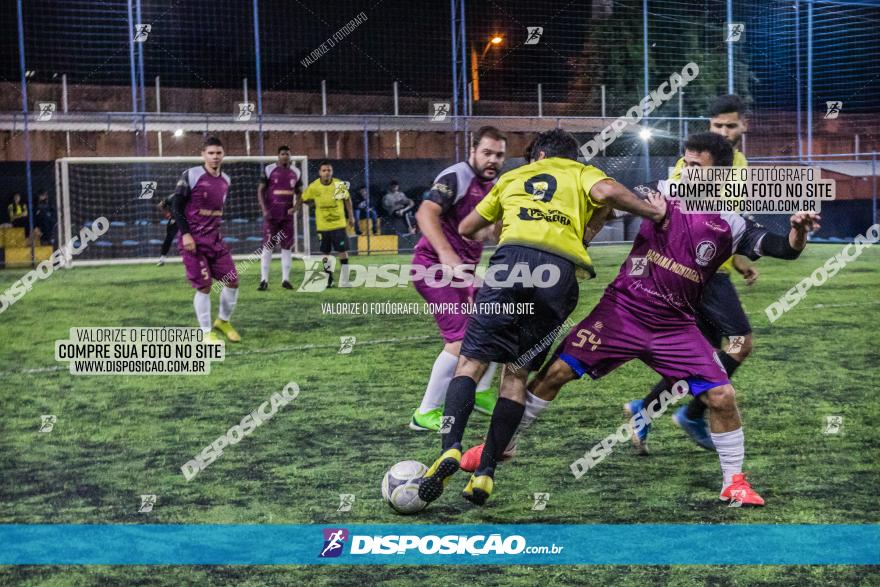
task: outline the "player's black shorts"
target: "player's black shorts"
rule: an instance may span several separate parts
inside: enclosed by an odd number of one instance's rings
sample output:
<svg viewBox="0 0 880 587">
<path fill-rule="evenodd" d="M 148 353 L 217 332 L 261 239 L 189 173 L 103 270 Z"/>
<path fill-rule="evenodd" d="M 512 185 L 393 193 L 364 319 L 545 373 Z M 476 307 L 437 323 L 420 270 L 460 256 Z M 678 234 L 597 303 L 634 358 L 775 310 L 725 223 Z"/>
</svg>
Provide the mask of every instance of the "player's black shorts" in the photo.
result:
<svg viewBox="0 0 880 587">
<path fill-rule="evenodd" d="M 744 336 L 751 333 L 752 329 L 730 277 L 728 273 L 717 273 L 708 281 L 696 313 L 698 326 L 705 337 L 715 348 L 721 348 L 723 337 Z"/>
<path fill-rule="evenodd" d="M 550 287 L 525 287 L 520 283 L 505 287 L 491 287 L 485 284 L 479 290 L 475 298 L 476 312 L 470 316 L 460 353 L 467 357 L 489 362 L 514 363 L 529 371 L 537 370 L 543 363 L 557 335 L 566 319 L 576 306 L 579 294 L 574 264 L 568 260 L 545 251 L 517 245 L 509 245 L 500 247 L 491 258 L 489 267 L 506 263 L 508 268 L 495 274 L 497 281 L 506 281 L 517 263 L 525 263 L 532 271 L 543 263 L 559 268 L 559 280 Z M 531 315 L 526 308 L 529 303 L 533 304 Z"/>
<path fill-rule="evenodd" d="M 345 228 L 321 232 L 319 233 L 320 241 L 320 251 L 324 254 L 329 254 L 331 250 L 338 252 L 343 252 L 347 251 L 347 241 L 348 237 Z"/>
</svg>

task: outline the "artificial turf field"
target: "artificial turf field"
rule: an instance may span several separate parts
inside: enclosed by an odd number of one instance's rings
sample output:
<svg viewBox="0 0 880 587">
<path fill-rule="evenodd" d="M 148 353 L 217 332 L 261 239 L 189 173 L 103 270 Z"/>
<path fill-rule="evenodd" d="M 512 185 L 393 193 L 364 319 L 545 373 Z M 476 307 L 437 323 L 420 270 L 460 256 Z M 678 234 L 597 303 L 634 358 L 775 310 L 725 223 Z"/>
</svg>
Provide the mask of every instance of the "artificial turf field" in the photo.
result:
<svg viewBox="0 0 880 587">
<path fill-rule="evenodd" d="M 880 248 L 870 248 L 771 326 L 763 309 L 841 249 L 842 245 L 811 245 L 798 261 L 760 260 L 758 283 L 749 289 L 735 280 L 755 331 L 755 350 L 734 378 L 746 434 L 746 470 L 754 487 L 768 502 L 764 509 L 728 508 L 717 499 L 721 477 L 717 456 L 695 446 L 665 417 L 651 430 L 651 456 L 638 457 L 624 445 L 578 481 L 571 475 L 569 464 L 623 423 L 621 404 L 643 394 L 657 379 L 645 366 L 632 362 L 601 381 L 574 381 L 522 440 L 516 460 L 499 468 L 494 495 L 485 508 L 475 509 L 457 495 L 467 476 L 454 476 L 446 494 L 420 515 L 401 518 L 381 501 L 380 482 L 389 465 L 408 458 L 431 462 L 439 446 L 438 435 L 406 428 L 442 344 L 430 315 L 323 315 L 322 302 L 422 302 L 412 287 L 388 289 L 333 289 L 315 295 L 281 290 L 278 262 L 273 263 L 270 291 L 257 293 L 258 263 L 242 273 L 241 292 L 233 322 L 245 339 L 205 376 L 73 376 L 54 357 L 54 340 L 67 338 L 71 326 L 194 326 L 191 291 L 180 264 L 85 267 L 57 272 L 0 315 L 0 523 L 165 524 L 563 523 L 602 524 L 678 523 L 699 524 L 877 524 L 880 480 L 877 388 L 880 309 Z M 242 567 L 0 567 L 0 585 L 181 584 L 438 584 L 791 585 L 880 585 L 878 567 L 802 566 L 678 566 Z M 301 395 L 188 483 L 179 467 L 291 380 L 300 385 Z M 580 320 L 593 306 L 626 254 L 626 246 L 591 247 L 599 276 L 581 284 L 581 301 L 573 316 Z M 465 442 L 477 443 L 488 426 L 488 417 L 474 414 Z M 840 434 L 824 434 L 826 415 L 844 416 Z M 409 262 L 408 256 L 354 258 L 353 263 Z M 138 513 L 141 493 L 158 496 L 152 513 Z M 341 492 L 357 496 L 351 512 L 337 512 Z M 546 510 L 532 511 L 534 492 L 550 492 Z M 58 416 L 52 433 L 38 433 L 42 414 Z M 0 291 L 9 287 L 25 271 L 2 271 Z M 351 355 L 338 354 L 341 336 L 357 337 Z M 292 282 L 300 282 L 304 265 L 295 261 Z"/>
</svg>

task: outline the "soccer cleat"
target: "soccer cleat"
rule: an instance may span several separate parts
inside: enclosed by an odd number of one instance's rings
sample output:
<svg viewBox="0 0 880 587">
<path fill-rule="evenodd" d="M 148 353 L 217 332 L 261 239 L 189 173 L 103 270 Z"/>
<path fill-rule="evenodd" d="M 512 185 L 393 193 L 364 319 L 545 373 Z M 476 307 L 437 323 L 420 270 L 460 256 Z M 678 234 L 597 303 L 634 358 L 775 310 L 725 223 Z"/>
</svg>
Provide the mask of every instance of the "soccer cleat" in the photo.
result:
<svg viewBox="0 0 880 587">
<path fill-rule="evenodd" d="M 675 412 L 672 419 L 675 424 L 687 433 L 692 440 L 701 447 L 707 450 L 714 451 L 715 447 L 708 430 L 704 419 L 694 420 L 688 418 L 686 414 L 688 406 L 684 406 Z"/>
<path fill-rule="evenodd" d="M 474 409 L 482 414 L 491 415 L 497 402 L 497 396 L 494 390 L 489 390 L 479 391 L 475 393 L 475 402 Z"/>
<path fill-rule="evenodd" d="M 644 455 L 649 453 L 647 446 L 647 438 L 650 427 L 650 423 L 646 423 L 639 431 L 632 428 L 632 442 L 637 454 Z M 633 400 L 624 404 L 624 410 L 628 418 L 631 418 L 643 408 L 644 400 Z"/>
<path fill-rule="evenodd" d="M 460 445 L 456 444 L 453 447 L 445 451 L 432 465 L 421 480 L 419 485 L 418 494 L 419 498 L 428 503 L 433 501 L 440 497 L 450 477 L 458 470 L 461 457 Z"/>
<path fill-rule="evenodd" d="M 494 483 L 492 475 L 493 471 L 490 469 L 484 474 L 473 474 L 462 493 L 463 497 L 476 505 L 483 506 L 492 493 Z"/>
<path fill-rule="evenodd" d="M 479 466 L 482 455 L 484 444 L 480 444 L 469 449 L 463 454 L 460 464 L 460 468 L 467 472 L 474 472 Z M 516 446 L 515 443 L 513 447 L 507 447 L 502 454 L 501 461 L 507 461 L 513 458 L 516 454 Z"/>
<path fill-rule="evenodd" d="M 432 430 L 437 431 L 440 429 L 441 421 L 443 414 L 443 408 L 438 408 L 432 409 L 425 413 L 421 413 L 418 407 L 413 414 L 409 427 L 414 430 Z"/>
<path fill-rule="evenodd" d="M 164 266 L 165 262 L 165 258 L 163 255 L 162 258 L 161 256 L 156 264 L 156 266 L 160 266 L 158 267 Z"/>
<path fill-rule="evenodd" d="M 213 326 L 214 329 L 220 332 L 231 342 L 240 342 L 241 338 L 238 332 L 234 329 L 229 321 L 222 320 L 218 318 L 214 321 Z"/>
<path fill-rule="evenodd" d="M 266 281 L 261 281 L 258 287 L 258 291 L 267 291 L 268 289 L 268 282 Z"/>
<path fill-rule="evenodd" d="M 213 331 L 210 331 L 204 335 L 204 342 L 212 344 L 224 343 L 224 340 Z"/>
<path fill-rule="evenodd" d="M 288 289 L 290 290 L 294 289 L 294 288 L 291 283 L 287 280 L 286 280 L 282 282 L 282 286 L 284 289 Z"/>
<path fill-rule="evenodd" d="M 745 478 L 745 474 L 738 473 L 733 475 L 731 484 L 724 488 L 719 496 L 722 501 L 733 501 L 738 502 L 742 505 L 746 505 L 763 506 L 765 502 L 751 487 Z"/>
</svg>

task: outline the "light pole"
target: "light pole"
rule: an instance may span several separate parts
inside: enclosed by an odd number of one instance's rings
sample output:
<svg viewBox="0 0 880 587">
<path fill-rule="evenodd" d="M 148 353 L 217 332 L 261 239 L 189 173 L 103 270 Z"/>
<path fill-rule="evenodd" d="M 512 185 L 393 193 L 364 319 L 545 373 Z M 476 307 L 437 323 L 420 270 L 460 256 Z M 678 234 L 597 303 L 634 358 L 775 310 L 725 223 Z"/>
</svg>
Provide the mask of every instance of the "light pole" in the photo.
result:
<svg viewBox="0 0 880 587">
<path fill-rule="evenodd" d="M 471 54 L 472 89 L 472 101 L 479 101 L 479 75 L 478 68 L 479 62 L 485 57 L 492 46 L 500 46 L 504 40 L 503 36 L 495 34 L 497 35 L 492 35 L 484 47 L 482 53 L 478 59 L 475 48 L 472 47 Z"/>
</svg>

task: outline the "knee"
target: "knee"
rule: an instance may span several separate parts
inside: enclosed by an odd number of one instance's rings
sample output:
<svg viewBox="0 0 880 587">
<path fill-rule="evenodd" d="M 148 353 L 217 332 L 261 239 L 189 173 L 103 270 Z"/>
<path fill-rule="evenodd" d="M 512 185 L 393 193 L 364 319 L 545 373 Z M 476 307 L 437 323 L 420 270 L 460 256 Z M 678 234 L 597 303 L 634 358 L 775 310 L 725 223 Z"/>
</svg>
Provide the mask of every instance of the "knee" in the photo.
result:
<svg viewBox="0 0 880 587">
<path fill-rule="evenodd" d="M 707 406 L 714 411 L 736 411 L 736 402 L 735 391 L 732 385 L 727 384 L 707 390 L 705 399 Z"/>
<path fill-rule="evenodd" d="M 477 382 L 481 379 L 488 365 L 477 360 L 469 358 L 463 355 L 460 355 L 456 369 L 455 376 L 467 376 Z"/>
<path fill-rule="evenodd" d="M 205 288 L 200 288 L 197 290 L 201 293 L 206 294 L 210 294 L 211 288 L 209 287 L 203 287 Z"/>
<path fill-rule="evenodd" d="M 237 289 L 238 287 L 238 281 L 237 280 L 233 281 L 232 281 L 225 284 L 225 287 L 227 287 L 231 289 Z"/>
</svg>

